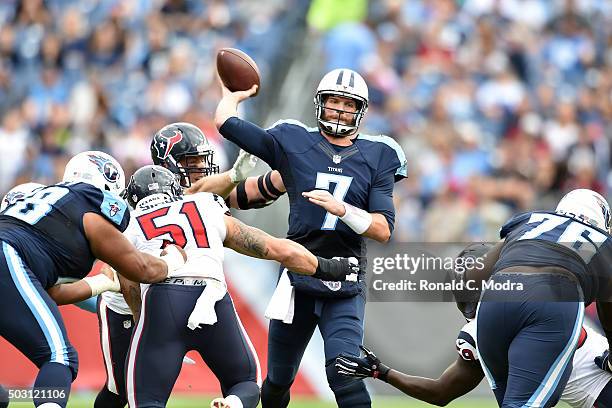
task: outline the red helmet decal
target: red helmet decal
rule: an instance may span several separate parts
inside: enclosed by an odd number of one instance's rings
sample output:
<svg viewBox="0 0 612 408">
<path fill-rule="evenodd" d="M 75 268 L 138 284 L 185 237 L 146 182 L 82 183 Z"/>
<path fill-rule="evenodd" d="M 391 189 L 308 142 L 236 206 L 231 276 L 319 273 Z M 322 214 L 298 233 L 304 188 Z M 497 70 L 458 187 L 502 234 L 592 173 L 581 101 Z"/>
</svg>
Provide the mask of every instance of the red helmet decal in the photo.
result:
<svg viewBox="0 0 612 408">
<path fill-rule="evenodd" d="M 175 130 L 173 136 L 166 136 L 162 134 L 159 134 L 159 139 L 155 146 L 157 151 L 157 157 L 162 160 L 167 158 L 171 150 L 174 145 L 182 140 L 183 136 L 181 132 Z"/>
</svg>

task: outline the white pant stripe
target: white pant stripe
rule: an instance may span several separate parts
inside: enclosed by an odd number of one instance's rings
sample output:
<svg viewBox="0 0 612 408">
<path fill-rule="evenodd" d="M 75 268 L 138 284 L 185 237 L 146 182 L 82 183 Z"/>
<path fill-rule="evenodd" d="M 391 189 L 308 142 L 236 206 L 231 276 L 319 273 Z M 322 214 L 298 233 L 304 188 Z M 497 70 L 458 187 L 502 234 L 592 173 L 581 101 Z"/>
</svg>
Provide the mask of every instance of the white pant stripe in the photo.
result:
<svg viewBox="0 0 612 408">
<path fill-rule="evenodd" d="M 109 331 L 107 307 L 105 300 L 101 297 L 99 310 L 101 327 L 101 342 L 107 378 L 107 386 L 108 390 L 118 395 L 118 389 L 114 375 L 112 360 L 112 354 Z"/>
<path fill-rule="evenodd" d="M 13 281 L 20 293 L 38 322 L 47 340 L 51 353 L 51 361 L 63 364 L 68 366 L 69 362 L 66 353 L 67 348 L 63 335 L 59 326 L 56 321 L 54 316 L 43 299 L 30 280 L 23 263 L 17 252 L 10 245 L 3 243 L 3 249 Z"/>
</svg>

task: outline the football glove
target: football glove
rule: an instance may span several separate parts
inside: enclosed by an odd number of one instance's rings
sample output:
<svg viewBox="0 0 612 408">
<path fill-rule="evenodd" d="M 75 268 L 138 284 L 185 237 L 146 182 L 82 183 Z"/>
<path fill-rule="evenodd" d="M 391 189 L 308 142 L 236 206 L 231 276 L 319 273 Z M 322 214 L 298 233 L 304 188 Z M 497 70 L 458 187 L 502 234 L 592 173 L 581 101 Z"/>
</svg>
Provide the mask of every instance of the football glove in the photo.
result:
<svg viewBox="0 0 612 408">
<path fill-rule="evenodd" d="M 609 350 L 605 350 L 601 356 L 595 357 L 594 361 L 597 366 L 601 369 L 607 372 L 612 373 L 612 367 L 610 359 L 610 354 Z"/>
<path fill-rule="evenodd" d="M 335 257 L 331 259 L 324 258 L 317 256 L 318 264 L 316 271 L 312 276 L 319 279 L 329 281 L 351 281 L 358 282 L 359 264 L 357 258 L 353 257 L 346 258 L 342 257 Z"/>
<path fill-rule="evenodd" d="M 337 372 L 342 375 L 357 378 L 365 378 L 369 377 L 376 378 L 386 382 L 390 368 L 382 363 L 376 355 L 364 346 L 359 346 L 364 353 L 364 357 L 357 357 L 349 355 L 343 353 L 335 359 L 335 365 Z"/>
<path fill-rule="evenodd" d="M 235 162 L 232 167 L 229 171 L 230 180 L 234 183 L 238 183 L 244 181 L 255 167 L 257 164 L 258 158 L 255 156 L 241 149 L 239 154 Z"/>
</svg>

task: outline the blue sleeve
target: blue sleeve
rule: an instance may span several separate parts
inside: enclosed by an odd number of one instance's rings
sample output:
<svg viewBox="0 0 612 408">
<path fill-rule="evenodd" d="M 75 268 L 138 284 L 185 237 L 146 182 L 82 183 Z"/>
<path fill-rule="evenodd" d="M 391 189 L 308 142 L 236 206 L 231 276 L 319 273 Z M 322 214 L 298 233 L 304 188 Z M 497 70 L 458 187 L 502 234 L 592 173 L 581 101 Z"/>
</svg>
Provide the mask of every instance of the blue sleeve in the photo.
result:
<svg viewBox="0 0 612 408">
<path fill-rule="evenodd" d="M 390 168 L 383 173 L 378 174 L 370 190 L 368 205 L 368 212 L 373 213 L 379 213 L 385 216 L 389 225 L 390 232 L 393 233 L 394 225 L 395 211 L 393 201 L 393 193 L 395 172 L 396 168 Z"/>
<path fill-rule="evenodd" d="M 97 297 L 90 297 L 90 298 L 74 304 L 76 306 L 83 310 L 93 313 L 97 313 Z"/>
<path fill-rule="evenodd" d="M 394 170 L 394 180 L 397 182 L 407 177 L 407 160 L 404 152 L 400 145 L 391 137 L 382 135 L 375 136 L 360 134 L 358 139 L 365 140 L 379 143 L 385 146 L 381 149 L 381 154 L 378 158 L 377 168 L 382 171 L 387 171 L 391 166 Z"/>
<path fill-rule="evenodd" d="M 130 213 L 128 203 L 118 196 L 108 191 L 103 191 L 103 199 L 100 208 L 100 213 L 108 220 L 112 222 L 122 233 L 127 229 L 130 219 Z"/>
<path fill-rule="evenodd" d="M 517 215 L 513 217 L 502 226 L 499 234 L 501 239 L 505 239 L 508 234 L 515 228 L 524 221 L 529 218 L 532 212 L 522 213 Z"/>
<path fill-rule="evenodd" d="M 220 134 L 225 138 L 233 142 L 244 150 L 260 158 L 270 165 L 272 169 L 276 169 L 281 156 L 281 149 L 280 145 L 274 136 L 264 129 L 252 123 L 236 117 L 231 117 L 225 121 L 219 130 Z"/>
</svg>

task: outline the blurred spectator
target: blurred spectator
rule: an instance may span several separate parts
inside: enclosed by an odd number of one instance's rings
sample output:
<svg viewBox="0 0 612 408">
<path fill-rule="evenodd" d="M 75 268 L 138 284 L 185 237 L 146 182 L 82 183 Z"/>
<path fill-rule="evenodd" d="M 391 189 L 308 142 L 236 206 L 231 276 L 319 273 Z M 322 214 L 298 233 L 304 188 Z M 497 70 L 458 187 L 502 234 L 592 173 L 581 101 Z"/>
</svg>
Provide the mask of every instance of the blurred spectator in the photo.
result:
<svg viewBox="0 0 612 408">
<path fill-rule="evenodd" d="M 125 165 L 128 177 L 135 168 L 150 163 L 149 151 L 150 137 L 162 126 L 173 121 L 188 120 L 201 125 L 217 150 L 216 159 L 224 169 L 228 164 L 223 145 L 210 121 L 219 95 L 216 82 L 214 56 L 219 47 L 236 45 L 245 35 L 244 26 L 232 22 L 248 9 L 248 20 L 266 22 L 258 28 L 262 46 L 249 52 L 257 61 L 259 52 L 271 54 L 267 47 L 276 43 L 266 40 L 266 33 L 274 31 L 285 5 L 275 0 L 266 0 L 266 7 L 254 6 L 245 0 L 201 2 L 190 0 L 165 0 L 153 2 L 42 0 L 7 0 L 0 3 L 0 171 L 0 196 L 18 182 L 35 181 L 52 184 L 61 178 L 64 164 L 71 155 L 90 149 L 110 151 Z"/>
<path fill-rule="evenodd" d="M 210 121 L 219 97 L 214 60 L 218 47 L 240 46 L 259 63 L 266 92 L 290 88 L 277 73 L 279 57 L 288 44 L 307 50 L 310 67 L 297 67 L 303 70 L 348 67 L 362 72 L 370 88 L 370 106 L 363 127 L 364 133 L 387 133 L 403 146 L 409 160 L 410 179 L 396 186 L 396 240 L 494 239 L 499 224 L 512 213 L 552 203 L 569 188 L 590 187 L 606 195 L 612 185 L 610 140 L 612 135 L 612 8 L 606 0 L 413 0 L 347 1 L 265 0 L 265 6 L 245 0 L 224 1 L 164 0 L 149 2 L 42 0 L 7 0 L 0 3 L 0 195 L 19 181 L 56 182 L 69 155 L 88 149 L 104 149 L 116 155 L 129 172 L 148 161 L 148 145 L 151 135 L 167 122 L 183 120 L 199 124 L 217 150 L 217 160 L 227 169 L 225 146 Z M 284 36 L 295 28 L 282 17 L 306 8 L 296 21 L 317 31 L 290 41 Z M 278 109 L 286 99 L 270 97 L 260 113 Z M 323 59 L 311 56 L 314 49 L 322 49 Z M 265 75 L 276 75 L 268 82 Z"/>
</svg>

